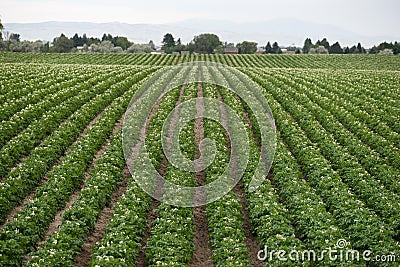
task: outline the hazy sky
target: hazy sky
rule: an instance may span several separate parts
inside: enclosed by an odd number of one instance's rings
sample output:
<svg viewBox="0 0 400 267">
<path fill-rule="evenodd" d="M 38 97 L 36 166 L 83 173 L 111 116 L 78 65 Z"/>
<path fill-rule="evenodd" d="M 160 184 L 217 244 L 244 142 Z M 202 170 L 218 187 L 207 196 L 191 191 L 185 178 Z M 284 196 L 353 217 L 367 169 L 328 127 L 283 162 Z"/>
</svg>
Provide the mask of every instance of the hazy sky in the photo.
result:
<svg viewBox="0 0 400 267">
<path fill-rule="evenodd" d="M 205 19 L 221 19 L 241 22 L 246 21 L 262 21 L 280 18 L 294 18 L 312 22 L 336 25 L 364 35 L 383 35 L 400 36 L 400 0 L 354 0 L 335 0 L 331 1 L 315 0 L 302 1 L 290 0 L 264 0 L 260 1 L 254 0 L 239 1 L 205 0 L 200 1 L 178 0 L 130 0 L 6 0 L 0 0 L 0 15 L 3 23 L 20 22 L 64 21 L 107 22 L 146 23 L 161 23 L 174 22 L 190 18 Z"/>
</svg>

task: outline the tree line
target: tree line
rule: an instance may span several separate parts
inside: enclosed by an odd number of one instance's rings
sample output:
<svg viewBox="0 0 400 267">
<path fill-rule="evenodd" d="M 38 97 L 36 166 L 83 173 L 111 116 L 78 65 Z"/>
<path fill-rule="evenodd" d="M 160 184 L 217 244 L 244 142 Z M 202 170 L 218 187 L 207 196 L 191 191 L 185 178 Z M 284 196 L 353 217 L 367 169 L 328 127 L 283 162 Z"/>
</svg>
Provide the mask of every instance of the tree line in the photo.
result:
<svg viewBox="0 0 400 267">
<path fill-rule="evenodd" d="M 127 37 L 119 36 L 114 36 L 104 33 L 102 38 L 92 37 L 87 37 L 86 33 L 81 36 L 76 33 L 70 38 L 62 34 L 58 37 L 55 37 L 51 43 L 39 41 L 32 42 L 27 40 L 21 41 L 20 34 L 5 31 L 0 19 L 0 50 L 16 52 L 34 52 L 57 53 L 84 52 L 87 53 L 151 53 L 157 49 L 153 41 L 145 44 L 137 44 L 129 41 Z M 257 42 L 245 41 L 237 44 L 222 42 L 216 34 L 206 33 L 194 36 L 193 40 L 186 44 L 182 43 L 179 37 L 176 41 L 174 36 L 170 33 L 166 33 L 163 37 L 161 50 L 167 54 L 188 52 L 186 53 L 224 53 L 229 50 L 239 54 L 253 54 L 258 51 L 267 54 L 282 54 L 283 50 L 276 41 L 272 43 L 268 41 L 266 45 L 260 49 Z M 390 43 L 384 42 L 367 50 L 359 43 L 350 47 L 343 47 L 337 42 L 330 44 L 326 37 L 318 41 L 314 44 L 310 38 L 306 38 L 303 47 L 297 47 L 293 46 L 284 48 L 288 52 L 299 54 L 363 54 L 367 53 L 374 54 L 400 54 L 400 42 Z"/>
</svg>

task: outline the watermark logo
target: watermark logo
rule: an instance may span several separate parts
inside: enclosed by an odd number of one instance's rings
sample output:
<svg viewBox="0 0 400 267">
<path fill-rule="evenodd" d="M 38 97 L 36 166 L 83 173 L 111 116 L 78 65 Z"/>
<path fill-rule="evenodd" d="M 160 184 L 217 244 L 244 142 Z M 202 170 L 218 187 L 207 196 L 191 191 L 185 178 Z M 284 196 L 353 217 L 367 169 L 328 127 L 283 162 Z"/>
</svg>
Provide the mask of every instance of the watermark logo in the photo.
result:
<svg viewBox="0 0 400 267">
<path fill-rule="evenodd" d="M 206 138 L 200 142 L 199 148 L 202 158 L 194 160 L 186 158 L 180 150 L 179 139 L 179 132 L 186 125 L 200 116 L 217 122 L 225 128 L 231 144 L 231 151 L 236 151 L 237 165 L 232 164 L 232 154 L 224 172 L 219 178 L 205 185 L 194 187 L 182 186 L 171 182 L 161 176 L 153 165 L 146 144 L 146 127 L 150 122 L 149 118 L 155 107 L 169 90 L 195 83 L 209 84 L 231 90 L 250 108 L 260 129 L 260 137 L 261 155 L 259 159 L 249 186 L 249 192 L 254 191 L 264 180 L 272 164 L 276 143 L 276 131 L 273 116 L 266 100 L 263 96 L 261 87 L 237 69 L 216 63 L 208 62 L 192 62 L 163 68 L 150 78 L 138 89 L 125 114 L 122 131 L 124 155 L 129 169 L 137 184 L 146 192 L 159 201 L 181 207 L 191 207 L 200 206 L 218 200 L 230 191 L 242 177 L 246 169 L 249 159 L 249 149 L 248 135 L 241 114 L 236 114 L 233 108 L 215 99 L 200 97 L 181 103 L 170 114 L 163 124 L 162 137 L 163 151 L 170 164 L 181 170 L 192 173 L 201 171 L 211 164 L 215 157 L 216 150 L 214 141 Z M 199 115 L 197 111 L 200 102 L 206 110 L 220 109 L 222 105 L 229 119 L 228 125 L 223 124 L 220 117 L 209 111 Z M 173 116 L 177 111 L 180 116 Z M 176 125 L 170 128 L 171 123 Z"/>
<path fill-rule="evenodd" d="M 369 262 L 396 262 L 396 256 L 394 253 L 386 255 L 376 255 L 370 250 L 358 251 L 350 248 L 350 243 L 344 239 L 339 239 L 336 243 L 334 247 L 328 247 L 321 250 L 305 249 L 307 250 L 298 250 L 294 249 L 289 251 L 281 249 L 276 250 L 265 246 L 262 250 L 258 251 L 257 256 L 258 260 L 263 261 L 280 261 L 284 262 L 288 261 L 297 262 L 307 262 L 311 261 L 318 262 L 324 261 L 337 262 L 362 262 L 360 261 Z"/>
</svg>

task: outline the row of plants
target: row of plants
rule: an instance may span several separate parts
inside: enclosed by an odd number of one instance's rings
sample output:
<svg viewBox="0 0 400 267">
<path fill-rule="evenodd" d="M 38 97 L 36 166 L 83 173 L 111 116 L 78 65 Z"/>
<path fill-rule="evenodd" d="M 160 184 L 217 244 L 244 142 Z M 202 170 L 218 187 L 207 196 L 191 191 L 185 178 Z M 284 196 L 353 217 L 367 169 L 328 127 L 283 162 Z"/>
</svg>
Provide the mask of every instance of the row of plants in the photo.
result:
<svg viewBox="0 0 400 267">
<path fill-rule="evenodd" d="M 136 182 L 137 178 L 149 176 L 149 171 L 144 167 L 139 169 L 139 173 L 133 173 L 133 177 L 128 180 L 127 188 L 114 207 L 114 213 L 106 229 L 105 235 L 92 251 L 93 256 L 89 264 L 91 266 L 134 266 L 136 262 L 139 250 L 146 227 L 148 214 L 152 202 L 151 197 L 138 186 Z M 172 90 L 163 97 L 170 100 L 161 102 L 156 111 L 147 128 L 147 133 L 146 138 L 150 144 L 146 147 L 153 164 L 156 169 L 160 169 L 160 164 L 157 160 L 161 158 L 163 154 L 156 140 L 160 140 L 156 137 L 161 130 L 163 119 L 172 110 L 175 105 L 177 94 L 176 90 Z M 173 76 L 164 76 L 161 77 L 162 86 L 159 88 L 165 88 Z M 139 164 L 139 166 L 145 166 L 143 158 L 139 156 L 134 159 L 133 164 Z M 129 130 L 140 129 L 139 125 L 124 124 L 124 129 L 129 128 Z M 155 101 L 162 92 L 148 96 Z M 142 100 L 137 105 L 145 105 L 154 101 L 150 101 Z M 174 74 L 179 76 L 187 74 L 181 70 Z M 151 149 L 156 146 L 158 149 Z"/>
<path fill-rule="evenodd" d="M 319 69 L 331 69 L 394 70 L 399 70 L 398 56 L 366 55 L 234 55 L 212 54 L 170 55 L 128 54 L 53 54 L 13 53 L 0 53 L 0 62 L 5 63 L 42 63 L 65 64 L 76 64 L 95 65 L 99 64 L 108 65 L 153 65 L 164 66 L 189 62 L 194 61 L 210 61 L 225 64 L 234 67 L 251 67 L 274 68 L 296 68 Z"/>
<path fill-rule="evenodd" d="M 400 218 L 397 212 L 400 208 L 400 199 L 396 194 L 388 190 L 376 180 L 372 178 L 368 172 L 358 163 L 356 158 L 349 153 L 347 148 L 340 145 L 336 142 L 333 134 L 328 133 L 306 108 L 313 105 L 309 99 L 303 97 L 295 102 L 291 97 L 298 99 L 294 92 L 291 96 L 285 94 L 285 93 L 277 88 L 276 93 L 272 92 L 276 97 L 299 124 L 303 130 L 307 133 L 309 139 L 317 145 L 322 153 L 331 163 L 333 167 L 339 174 L 343 181 L 348 184 L 354 193 L 361 199 L 385 221 L 387 222 L 390 230 L 397 236 L 400 228 Z M 282 101 L 285 97 L 285 102 Z"/>
<path fill-rule="evenodd" d="M 243 121 L 246 113 L 248 117 L 248 135 L 256 137 L 248 139 L 251 148 L 249 166 L 243 177 L 244 186 L 249 214 L 254 231 L 260 243 L 272 250 L 282 249 L 286 251 L 294 250 L 302 251 L 306 248 L 319 252 L 329 247 L 334 247 L 337 241 L 345 237 L 344 233 L 337 225 L 332 215 L 328 213 L 321 199 L 314 190 L 305 180 L 296 161 L 282 142 L 278 135 L 277 144 L 272 171 L 273 175 L 269 175 L 255 192 L 249 192 L 249 186 L 254 174 L 254 170 L 260 156 L 260 148 L 257 144 L 260 137 L 254 132 L 258 124 L 254 115 L 247 105 L 242 103 L 231 91 L 223 91 L 224 101 L 236 110 L 237 114 L 242 114 Z M 283 262 L 277 260 L 277 252 L 274 253 L 274 258 L 266 258 L 268 264 L 280 266 Z M 322 266 L 337 265 L 325 259 L 315 264 Z M 231 84 L 241 83 L 225 73 L 226 77 Z M 300 260 L 290 263 L 295 266 L 299 264 Z"/>
<path fill-rule="evenodd" d="M 87 89 L 102 80 L 102 77 L 97 76 L 94 71 L 90 76 L 78 76 L 71 80 L 58 84 L 60 85 L 54 84 L 50 86 L 51 90 L 44 98 L 41 98 L 39 102 L 30 104 L 18 111 L 14 109 L 11 118 L 0 121 L 0 130 L 2 133 L 0 137 L 0 148 L 5 144 L 13 137 L 23 130 L 33 122 L 42 119 L 50 110 L 58 107 L 63 102 L 68 100 L 73 96 L 77 95 L 79 91 Z M 7 104 L 1 107 L 8 110 L 10 108 Z"/>
<path fill-rule="evenodd" d="M 302 90 L 303 93 L 300 93 L 300 90 L 296 90 L 292 93 L 304 98 L 303 103 L 310 102 L 307 106 L 322 126 L 333 135 L 338 142 L 348 149 L 349 152 L 357 158 L 358 162 L 373 176 L 376 181 L 380 182 L 389 190 L 395 193 L 400 193 L 400 180 L 399 182 L 400 173 L 397 169 L 390 165 L 391 163 L 376 152 L 366 145 L 352 133 L 347 130 L 332 114 L 329 107 L 332 105 L 330 100 L 326 98 L 318 97 L 318 94 L 309 87 L 307 87 L 307 90 Z M 300 84 L 298 81 L 296 84 L 298 89 Z"/>
<path fill-rule="evenodd" d="M 1 67 L 2 73 L 0 87 L 0 105 L 1 109 L 0 116 L 0 120 L 7 120 L 11 116 L 28 105 L 33 105 L 51 93 L 53 93 L 55 88 L 54 84 L 55 84 L 83 76 L 82 68 L 71 69 L 67 68 L 64 69 L 55 67 L 51 68 L 46 65 L 30 67 L 30 68 L 23 67 L 15 64 L 14 65 L 6 64 Z"/>
<path fill-rule="evenodd" d="M 308 138 L 318 146 L 324 157 L 330 161 L 334 170 L 338 172 L 343 181 L 348 184 L 352 191 L 383 219 L 389 225 L 388 230 L 392 231 L 394 236 L 398 235 L 400 219 L 399 215 L 396 211 L 400 209 L 400 202 L 398 196 L 394 193 L 388 190 L 376 180 L 372 178 L 369 174 L 348 151 L 346 147 L 340 146 L 336 141 L 333 134 L 327 132 L 315 118 L 309 110 L 313 104 L 308 98 L 293 90 L 287 84 L 278 86 L 273 80 L 270 87 L 275 89 L 270 91 L 274 96 L 299 124 L 308 136 Z M 320 112 L 319 109 L 316 113 Z"/>
<path fill-rule="evenodd" d="M 372 116 L 367 113 L 376 110 L 384 110 L 384 116 L 394 121 L 398 121 L 396 114 L 400 113 L 400 109 L 390 109 L 389 101 L 386 100 L 378 106 L 374 105 L 374 101 L 366 99 L 357 99 L 357 97 L 351 97 L 343 92 L 349 91 L 354 92 L 360 92 L 360 86 L 371 87 L 364 84 L 358 85 L 357 83 L 347 84 L 344 86 L 333 86 L 329 83 L 323 83 L 320 81 L 306 82 L 305 79 L 297 78 L 295 82 L 303 84 L 313 91 L 316 97 L 321 95 L 331 100 L 329 103 L 331 107 L 329 107 L 343 124 L 352 131 L 365 143 L 385 157 L 391 160 L 398 169 L 400 167 L 397 163 L 400 159 L 399 149 L 400 143 L 400 138 L 398 133 L 381 122 L 382 116 Z M 368 103 L 368 106 L 362 109 L 356 104 L 361 103 Z M 379 92 L 382 88 L 376 89 L 374 90 Z M 363 94 L 357 93 L 358 97 Z M 397 99 L 393 96 L 392 100 Z M 326 90 L 321 90 L 322 87 Z"/>
<path fill-rule="evenodd" d="M 209 240 L 212 250 L 212 259 L 215 266 L 251 266 L 250 261 L 250 254 L 245 242 L 245 233 L 243 227 L 242 206 L 239 198 L 232 190 L 216 201 L 207 204 L 206 209 L 208 224 Z M 221 124 L 227 122 L 228 118 L 222 115 L 223 114 L 222 106 L 206 105 L 205 110 L 206 114 L 216 118 L 220 118 L 221 123 L 208 119 L 204 119 L 204 127 L 205 137 L 215 141 L 216 153 L 213 163 L 205 169 L 206 183 L 208 184 L 224 176 L 227 181 L 234 182 L 234 172 L 224 173 L 228 167 L 231 155 L 231 161 L 237 160 L 237 156 L 233 159 L 228 142 L 228 138 L 233 138 L 232 134 L 228 137 L 225 131 Z M 203 84 L 204 96 L 208 98 L 218 99 L 218 91 L 217 87 L 209 84 Z M 234 146 L 232 141 L 231 149 Z M 229 184 L 224 186 L 230 186 Z"/>
<path fill-rule="evenodd" d="M 15 125 L 14 131 L 4 131 L 2 137 L 8 138 L 14 134 L 18 129 L 22 129 L 20 133 L 5 144 L 0 150 L 0 177 L 4 177 L 16 163 L 18 163 L 22 157 L 26 156 L 49 135 L 60 126 L 60 124 L 75 112 L 83 105 L 102 93 L 118 80 L 122 80 L 128 77 L 129 73 L 125 73 L 118 75 L 114 72 L 106 76 L 97 76 L 93 77 L 86 82 L 76 86 L 68 87 L 51 96 L 54 101 L 45 109 L 50 109 L 41 114 L 38 112 L 39 119 L 32 122 L 28 125 L 20 125 L 11 121 L 9 125 Z M 50 103 L 46 100 L 45 106 Z M 104 83 L 103 80 L 109 80 Z"/>
<path fill-rule="evenodd" d="M 77 142 L 73 144 L 66 156 L 61 159 L 59 164 L 47 175 L 47 182 L 36 189 L 34 198 L 25 205 L 24 209 L 16 214 L 13 221 L 6 223 L 0 233 L 0 249 L 1 261 L 9 265 L 21 265 L 24 254 L 34 250 L 34 246 L 45 234 L 50 223 L 59 209 L 63 208 L 70 195 L 80 186 L 85 177 L 85 172 L 91 163 L 96 153 L 104 144 L 111 133 L 117 121 L 121 118 L 140 83 L 136 81 L 128 80 L 116 85 L 113 89 L 117 92 L 122 91 L 123 93 L 113 101 L 104 111 L 102 115 L 82 137 Z M 114 99 L 111 91 L 108 96 L 103 94 L 102 99 Z"/>
<path fill-rule="evenodd" d="M 151 233 L 146 245 L 146 261 L 149 266 L 186 266 L 191 259 L 195 248 L 193 240 L 194 236 L 193 209 L 189 207 L 177 207 L 161 202 L 156 211 L 157 217 L 151 224 Z M 175 127 L 177 122 L 171 120 L 169 127 L 169 136 L 174 139 L 179 134 L 180 141 L 179 142 L 180 147 L 184 144 L 185 150 L 181 152 L 190 160 L 194 160 L 195 153 L 194 132 L 194 125 L 193 120 L 179 132 Z M 157 115 L 154 118 L 154 131 L 158 133 L 162 132 L 162 124 L 166 121 L 166 117 L 179 101 L 183 102 L 197 97 L 197 85 L 192 83 L 184 85 L 182 97 L 178 100 L 179 94 L 172 94 L 176 96 L 170 99 L 166 98 L 166 102 L 161 104 L 168 106 L 166 111 L 159 110 L 163 119 L 160 121 Z M 166 170 L 165 179 L 170 182 L 182 186 L 194 186 L 194 177 L 193 173 L 179 169 L 168 163 Z M 159 147 L 161 142 L 161 135 L 157 134 L 157 138 L 153 139 L 149 136 L 149 141 L 152 145 Z M 177 117 L 184 116 L 182 112 L 188 112 L 179 108 L 176 112 Z M 195 68 L 187 75 L 197 75 L 197 69 Z M 168 146 L 163 149 L 171 149 Z M 179 92 L 181 90 L 173 89 Z"/>
<path fill-rule="evenodd" d="M 71 145 L 88 124 L 92 120 L 107 106 L 117 97 L 121 95 L 129 88 L 144 78 L 154 70 L 151 69 L 145 69 L 128 79 L 114 84 L 103 83 L 110 88 L 103 93 L 84 105 L 71 116 L 65 123 L 61 124 L 59 128 L 49 136 L 37 147 L 32 151 L 30 156 L 19 166 L 10 172 L 7 176 L 4 182 L 0 183 L 0 219 L 3 223 L 9 212 L 21 202 L 40 182 L 44 177 L 46 173 L 62 154 L 66 152 Z"/>
<path fill-rule="evenodd" d="M 74 257 L 79 254 L 86 238 L 94 229 L 96 221 L 104 207 L 109 204 L 113 193 L 120 185 L 124 177 L 125 160 L 121 146 L 122 138 L 121 129 L 117 134 L 111 137 L 109 145 L 103 155 L 95 162 L 95 166 L 90 172 L 90 176 L 82 189 L 78 198 L 62 215 L 62 222 L 57 231 L 50 236 L 35 252 L 31 253 L 31 259 L 27 265 L 30 266 L 54 266 L 62 262 L 64 266 L 74 266 Z"/>
<path fill-rule="evenodd" d="M 277 125 L 284 140 L 297 160 L 308 180 L 315 189 L 319 196 L 323 199 L 328 211 L 332 214 L 341 229 L 344 231 L 345 235 L 350 237 L 350 241 L 355 249 L 363 250 L 368 249 L 372 250 L 374 254 L 389 254 L 399 249 L 398 245 L 393 238 L 393 229 L 387 229 L 388 225 L 379 217 L 371 211 L 352 193 L 350 188 L 342 180 L 341 176 L 332 168 L 331 164 L 323 155 L 319 148 L 309 140 L 307 135 L 271 94 L 275 90 L 268 82 L 263 79 L 258 78 L 257 74 L 253 73 L 249 75 L 265 89 L 263 93 L 266 98 L 274 114 Z M 350 172 L 357 177 L 357 170 Z"/>
<path fill-rule="evenodd" d="M 351 71 L 342 70 L 343 73 L 347 73 L 344 79 L 337 79 L 337 77 L 344 76 L 339 72 L 335 72 L 333 78 L 335 78 L 337 84 L 337 88 L 343 88 L 349 85 L 358 89 L 354 90 L 343 90 L 348 94 L 355 96 L 355 98 L 361 98 L 365 99 L 369 102 L 375 103 L 379 105 L 383 104 L 383 106 L 389 106 L 389 108 L 397 108 L 399 100 L 396 98 L 399 85 L 400 85 L 397 72 L 391 71 L 373 71 L 369 70 L 359 71 L 352 71 L 352 76 L 347 74 Z"/>
</svg>

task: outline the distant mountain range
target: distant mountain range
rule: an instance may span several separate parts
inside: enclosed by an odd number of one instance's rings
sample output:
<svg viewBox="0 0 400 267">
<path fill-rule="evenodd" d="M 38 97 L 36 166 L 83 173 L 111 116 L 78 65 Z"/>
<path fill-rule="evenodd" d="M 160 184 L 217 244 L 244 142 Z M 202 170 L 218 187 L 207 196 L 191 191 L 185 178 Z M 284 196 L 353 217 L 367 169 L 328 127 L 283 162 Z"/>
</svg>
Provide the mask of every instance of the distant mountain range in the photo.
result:
<svg viewBox="0 0 400 267">
<path fill-rule="evenodd" d="M 343 46 L 349 45 L 350 46 L 360 42 L 367 48 L 385 41 L 400 41 L 400 36 L 367 36 L 332 25 L 314 23 L 295 19 L 279 19 L 259 22 L 243 23 L 220 20 L 207 20 L 191 19 L 179 22 L 166 24 L 132 24 L 116 22 L 103 23 L 81 22 L 55 22 L 55 21 L 36 23 L 4 23 L 5 29 L 7 31 L 20 34 L 22 39 L 27 40 L 38 40 L 51 41 L 55 37 L 63 33 L 67 36 L 72 37 L 76 32 L 80 35 L 86 33 L 88 37 L 101 37 L 105 33 L 109 33 L 113 35 L 125 36 L 132 41 L 136 43 L 146 43 L 152 40 L 159 45 L 165 33 L 169 32 L 173 34 L 175 38 L 181 38 L 183 43 L 188 43 L 196 35 L 207 32 L 215 33 L 224 41 L 237 43 L 245 40 L 258 42 L 260 46 L 265 45 L 267 41 L 277 41 L 281 45 L 286 46 L 294 44 L 301 47 L 306 37 L 310 37 L 314 42 L 325 37 L 332 43 L 338 41 Z"/>
</svg>

